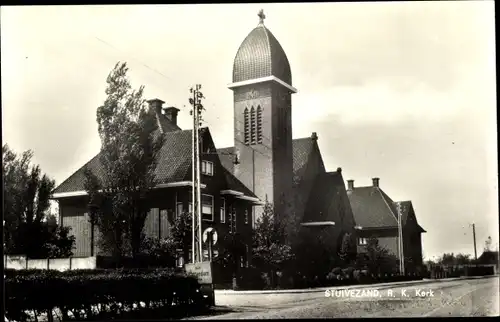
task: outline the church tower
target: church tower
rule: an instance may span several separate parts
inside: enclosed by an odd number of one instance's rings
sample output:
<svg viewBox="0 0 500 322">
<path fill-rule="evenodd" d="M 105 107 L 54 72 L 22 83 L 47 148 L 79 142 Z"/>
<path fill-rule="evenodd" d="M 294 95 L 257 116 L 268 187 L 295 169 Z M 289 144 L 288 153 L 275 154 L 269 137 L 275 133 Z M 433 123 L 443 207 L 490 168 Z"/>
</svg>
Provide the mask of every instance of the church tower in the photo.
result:
<svg viewBox="0 0 500 322">
<path fill-rule="evenodd" d="M 258 14 L 260 21 L 258 26 L 251 31 L 240 46 L 234 59 L 233 72 L 233 81 L 229 86 L 234 95 L 234 146 L 240 163 L 234 167 L 234 175 L 262 200 L 266 200 L 272 203 L 278 220 L 282 220 L 281 216 L 289 216 L 293 198 L 292 190 L 293 178 L 291 95 L 297 91 L 292 85 L 291 68 L 285 52 L 275 37 L 264 24 L 265 17 L 262 10 Z M 255 213 L 257 219 L 263 207 L 257 207 Z"/>
</svg>

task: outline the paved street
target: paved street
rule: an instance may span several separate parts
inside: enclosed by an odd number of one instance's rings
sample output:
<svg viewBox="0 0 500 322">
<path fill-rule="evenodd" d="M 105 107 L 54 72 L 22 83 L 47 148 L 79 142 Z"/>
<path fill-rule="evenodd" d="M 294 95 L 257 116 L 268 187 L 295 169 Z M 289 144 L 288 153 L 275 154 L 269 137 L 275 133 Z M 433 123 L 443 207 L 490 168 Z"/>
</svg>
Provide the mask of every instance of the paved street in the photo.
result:
<svg viewBox="0 0 500 322">
<path fill-rule="evenodd" d="M 349 317 L 421 317 L 430 316 L 434 317 L 457 316 L 499 316 L 499 278 L 497 276 L 480 279 L 459 280 L 422 283 L 418 285 L 404 286 L 398 286 L 366 287 L 354 290 L 349 294 L 338 291 L 325 292 L 286 294 L 268 294 L 222 295 L 216 300 L 221 310 L 229 309 L 233 312 L 220 314 L 195 319 L 243 319 L 276 318 L 326 318 Z"/>
</svg>

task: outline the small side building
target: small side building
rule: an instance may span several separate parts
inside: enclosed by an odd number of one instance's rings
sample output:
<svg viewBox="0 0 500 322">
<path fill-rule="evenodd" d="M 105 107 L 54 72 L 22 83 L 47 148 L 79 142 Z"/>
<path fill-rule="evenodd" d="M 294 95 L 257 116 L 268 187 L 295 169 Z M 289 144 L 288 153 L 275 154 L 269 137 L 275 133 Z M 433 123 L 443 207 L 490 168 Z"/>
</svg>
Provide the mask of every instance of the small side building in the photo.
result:
<svg viewBox="0 0 500 322">
<path fill-rule="evenodd" d="M 353 213 L 355 222 L 357 241 L 357 249 L 358 253 L 366 252 L 366 246 L 369 238 L 377 238 L 380 245 L 399 258 L 399 236 L 398 213 L 398 203 L 393 201 L 380 187 L 379 182 L 379 178 L 372 178 L 372 186 L 354 187 L 354 180 L 348 180 L 348 185 L 347 192 Z M 418 223 L 411 201 L 400 202 L 401 207 L 403 244 L 403 255 L 405 259 L 405 272 L 412 272 L 422 265 L 422 255 L 421 234 L 426 232 Z"/>
</svg>

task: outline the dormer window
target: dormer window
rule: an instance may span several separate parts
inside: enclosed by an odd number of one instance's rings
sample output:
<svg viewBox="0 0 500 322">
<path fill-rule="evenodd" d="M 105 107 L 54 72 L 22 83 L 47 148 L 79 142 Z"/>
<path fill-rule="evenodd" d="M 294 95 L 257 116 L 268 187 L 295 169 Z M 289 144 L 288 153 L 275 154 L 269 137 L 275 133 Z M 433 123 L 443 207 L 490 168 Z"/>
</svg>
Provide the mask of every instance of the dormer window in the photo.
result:
<svg viewBox="0 0 500 322">
<path fill-rule="evenodd" d="M 213 176 L 214 171 L 214 167 L 213 162 L 203 160 L 201 166 L 201 171 L 203 175 L 206 175 Z"/>
</svg>

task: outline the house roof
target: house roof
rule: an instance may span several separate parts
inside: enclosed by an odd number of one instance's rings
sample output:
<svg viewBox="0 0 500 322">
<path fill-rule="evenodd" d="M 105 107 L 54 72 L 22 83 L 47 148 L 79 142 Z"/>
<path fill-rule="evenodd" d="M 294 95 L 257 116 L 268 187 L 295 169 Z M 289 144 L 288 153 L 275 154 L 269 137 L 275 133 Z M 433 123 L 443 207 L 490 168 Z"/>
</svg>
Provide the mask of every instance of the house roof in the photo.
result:
<svg viewBox="0 0 500 322">
<path fill-rule="evenodd" d="M 344 198 L 345 190 L 345 186 L 341 171 L 331 172 L 321 173 L 317 175 L 307 203 L 304 219 L 302 221 L 303 223 L 310 222 L 322 222 L 329 221 L 336 222 L 339 220 L 343 220 L 342 216 L 352 216 L 348 199 Z"/>
<path fill-rule="evenodd" d="M 223 166 L 224 175 L 227 183 L 227 189 L 232 190 L 244 193 L 244 195 L 256 198 L 258 197 L 240 181 L 231 173 Z"/>
<path fill-rule="evenodd" d="M 367 187 L 357 187 L 347 193 L 349 198 L 356 225 L 365 228 L 376 228 L 397 227 L 398 225 L 396 214 L 397 212 L 394 202 L 378 187 L 369 186 Z"/>
<path fill-rule="evenodd" d="M 498 264 L 499 258 L 499 252 L 497 251 L 486 251 L 488 250 L 484 251 L 478 259 L 478 261 L 479 263 Z"/>
<path fill-rule="evenodd" d="M 414 209 L 411 201 L 398 201 L 400 202 L 396 202 L 396 208 L 398 203 L 399 203 L 401 207 L 402 221 L 403 226 L 406 225 L 408 219 L 410 215 L 410 210 Z M 418 228 L 423 232 L 427 232 L 417 223 L 419 222 L 416 222 L 417 227 Z M 416 221 L 416 217 L 415 220 Z"/>
<path fill-rule="evenodd" d="M 190 172 L 192 161 L 192 130 L 181 130 L 177 131 L 168 131 L 164 133 L 164 143 L 159 153 L 159 161 L 155 170 L 156 179 L 159 184 L 183 181 L 191 177 Z M 84 166 L 79 169 L 54 190 L 55 193 L 59 193 L 79 191 L 85 191 L 84 185 L 85 179 L 84 170 L 86 166 L 99 178 L 104 177 L 104 171 L 98 154 L 93 158 Z M 225 178 L 228 185 L 228 189 L 237 190 L 244 193 L 248 196 L 254 197 L 256 196 L 247 189 L 243 189 L 244 185 L 235 177 L 231 174 L 224 171 Z M 199 135 L 210 134 L 208 128 L 202 128 Z"/>
<path fill-rule="evenodd" d="M 155 170 L 156 180 L 160 183 L 166 183 L 180 181 L 184 180 L 191 165 L 191 152 L 192 154 L 191 140 L 192 130 L 182 130 L 164 133 L 164 143 L 159 153 L 159 161 Z M 99 178 L 104 177 L 104 171 L 100 159 L 100 152 L 84 166 L 79 169 L 55 189 L 55 193 L 71 192 L 76 191 L 81 191 L 85 190 L 84 184 L 85 180 L 84 170 L 86 166 Z"/>
<path fill-rule="evenodd" d="M 160 115 L 156 114 L 157 120 L 161 127 L 163 133 L 177 131 L 183 130 L 180 127 L 173 123 L 164 115 Z"/>
</svg>

